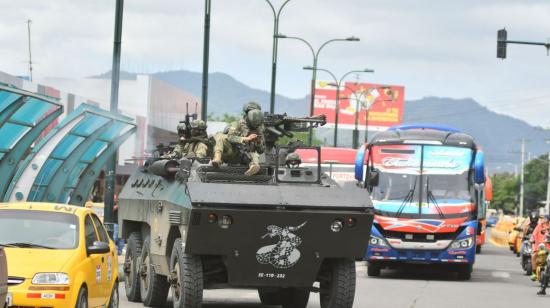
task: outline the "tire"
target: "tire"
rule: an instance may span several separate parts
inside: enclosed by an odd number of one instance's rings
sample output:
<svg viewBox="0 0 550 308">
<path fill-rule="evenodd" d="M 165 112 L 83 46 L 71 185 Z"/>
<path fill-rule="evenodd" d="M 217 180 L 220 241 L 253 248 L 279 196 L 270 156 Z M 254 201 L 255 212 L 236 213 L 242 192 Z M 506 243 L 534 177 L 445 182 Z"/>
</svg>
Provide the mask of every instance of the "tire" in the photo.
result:
<svg viewBox="0 0 550 308">
<path fill-rule="evenodd" d="M 281 303 L 283 308 L 306 308 L 309 300 L 310 292 L 309 290 L 305 289 L 292 288 L 282 289 L 281 292 L 282 301 Z"/>
<path fill-rule="evenodd" d="M 481 245 L 477 245 L 476 248 L 476 254 L 481 254 L 482 250 L 482 246 Z"/>
<path fill-rule="evenodd" d="M 367 276 L 372 277 L 377 277 L 381 275 L 381 266 L 372 262 L 369 262 L 367 268 Z"/>
<path fill-rule="evenodd" d="M 258 292 L 260 300 L 263 305 L 281 305 L 282 303 L 281 294 L 281 290 L 274 290 L 258 289 Z"/>
<path fill-rule="evenodd" d="M 150 238 L 149 236 L 144 240 L 141 255 L 141 261 L 139 275 L 140 282 L 139 283 L 141 298 L 141 300 L 145 306 L 163 306 L 166 302 L 169 289 L 169 285 L 166 276 L 156 274 L 150 254 Z"/>
<path fill-rule="evenodd" d="M 139 272 L 138 258 L 141 254 L 142 246 L 142 240 L 140 232 L 132 232 L 128 238 L 127 248 L 126 250 L 124 268 L 126 278 L 125 283 L 125 291 L 128 301 L 133 302 L 140 302 L 141 300 L 140 289 L 139 280 L 140 282 L 138 270 Z"/>
<path fill-rule="evenodd" d="M 473 266 L 470 264 L 469 264 L 462 267 L 458 270 L 458 279 L 461 280 L 469 280 L 471 279 L 471 275 L 473 270 Z"/>
<path fill-rule="evenodd" d="M 116 282 L 113 287 L 113 289 L 110 297 L 109 302 L 108 308 L 118 308 L 119 306 L 119 286 L 118 282 Z"/>
<path fill-rule="evenodd" d="M 325 278 L 320 281 L 320 290 L 319 295 L 321 308 L 352 308 L 354 299 L 356 283 L 356 278 L 355 263 L 353 260 L 343 259 L 337 259 L 333 260 L 326 260 L 322 270 L 322 274 Z"/>
<path fill-rule="evenodd" d="M 85 286 L 82 286 L 78 293 L 77 302 L 75 306 L 75 308 L 88 308 L 88 295 L 87 290 Z"/>
<path fill-rule="evenodd" d="M 200 308 L 202 303 L 203 293 L 203 273 L 201 257 L 184 254 L 182 246 L 182 240 L 179 238 L 175 240 L 170 260 L 170 269 L 173 277 L 171 286 L 173 303 L 173 308 Z"/>
</svg>

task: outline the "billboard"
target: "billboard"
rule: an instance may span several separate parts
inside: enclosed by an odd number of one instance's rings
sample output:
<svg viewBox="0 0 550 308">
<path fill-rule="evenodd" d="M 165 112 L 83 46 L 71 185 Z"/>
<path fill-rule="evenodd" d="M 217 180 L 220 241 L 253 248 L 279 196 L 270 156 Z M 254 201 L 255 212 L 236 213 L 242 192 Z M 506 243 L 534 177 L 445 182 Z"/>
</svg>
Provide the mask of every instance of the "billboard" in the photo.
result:
<svg viewBox="0 0 550 308">
<path fill-rule="evenodd" d="M 386 85 L 367 83 L 347 82 L 340 87 L 339 96 L 339 107 L 338 122 L 339 128 L 348 129 L 354 129 L 357 120 L 359 130 L 364 130 L 367 122 L 367 113 L 368 115 L 368 130 L 381 131 L 387 129 L 388 127 L 401 124 L 403 120 L 404 104 L 404 87 L 395 85 Z M 315 91 L 314 111 L 314 115 L 325 114 L 327 118 L 327 125 L 324 127 L 334 127 L 336 115 L 335 110 L 337 90 L 333 83 L 321 81 L 317 83 Z"/>
</svg>

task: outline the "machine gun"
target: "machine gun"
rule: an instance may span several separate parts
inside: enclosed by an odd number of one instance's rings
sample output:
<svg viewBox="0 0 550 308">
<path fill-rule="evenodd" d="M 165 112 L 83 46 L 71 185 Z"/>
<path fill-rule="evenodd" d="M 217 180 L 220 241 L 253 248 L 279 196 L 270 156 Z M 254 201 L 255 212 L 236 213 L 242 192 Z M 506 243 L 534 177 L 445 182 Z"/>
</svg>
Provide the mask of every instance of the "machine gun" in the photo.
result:
<svg viewBox="0 0 550 308">
<path fill-rule="evenodd" d="M 264 113 L 265 139 L 266 147 L 272 148 L 280 137 L 285 136 L 292 138 L 293 136 L 293 132 L 304 132 L 310 129 L 325 125 L 326 123 L 326 115 L 321 115 L 306 117 L 291 117 L 286 114 L 272 114 L 267 112 Z"/>
<path fill-rule="evenodd" d="M 180 121 L 178 127 L 178 134 L 180 137 L 180 141 L 189 140 L 191 137 L 191 121 L 194 120 L 198 119 L 197 109 L 198 107 L 198 103 L 195 104 L 195 111 L 193 114 L 189 114 L 189 103 L 186 103 L 186 112 L 185 119 L 184 121 Z"/>
</svg>

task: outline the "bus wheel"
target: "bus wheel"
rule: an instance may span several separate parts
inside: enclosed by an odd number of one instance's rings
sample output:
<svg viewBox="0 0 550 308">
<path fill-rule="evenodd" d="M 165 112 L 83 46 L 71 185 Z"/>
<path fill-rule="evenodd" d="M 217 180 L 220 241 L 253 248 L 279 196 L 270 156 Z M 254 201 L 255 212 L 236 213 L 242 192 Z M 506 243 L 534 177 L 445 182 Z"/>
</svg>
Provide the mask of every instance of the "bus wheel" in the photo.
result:
<svg viewBox="0 0 550 308">
<path fill-rule="evenodd" d="M 356 276 L 355 263 L 353 260 L 345 259 L 335 259 L 333 260 L 325 260 L 321 274 L 322 279 L 320 279 L 320 290 L 319 294 L 320 298 L 320 304 L 321 308 L 352 308 L 354 299 L 356 283 Z"/>
<path fill-rule="evenodd" d="M 473 266 L 470 264 L 466 265 L 462 266 L 464 267 L 459 268 L 458 272 L 458 276 L 459 280 L 469 280 L 471 279 L 471 275 L 473 270 Z"/>
<path fill-rule="evenodd" d="M 376 277 L 380 276 L 381 272 L 381 267 L 380 265 L 373 262 L 368 262 L 367 271 L 367 275 L 370 277 Z"/>
</svg>

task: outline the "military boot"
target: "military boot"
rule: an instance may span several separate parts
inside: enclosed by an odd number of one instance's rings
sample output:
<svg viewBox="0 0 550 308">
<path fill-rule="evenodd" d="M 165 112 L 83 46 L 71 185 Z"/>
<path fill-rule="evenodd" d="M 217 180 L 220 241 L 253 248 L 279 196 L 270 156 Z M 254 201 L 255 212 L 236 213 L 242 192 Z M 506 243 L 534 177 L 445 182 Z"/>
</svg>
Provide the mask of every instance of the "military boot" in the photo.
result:
<svg viewBox="0 0 550 308">
<path fill-rule="evenodd" d="M 221 166 L 222 162 L 222 153 L 220 151 L 216 151 L 214 154 L 214 156 L 211 162 L 213 167 L 218 168 Z"/>
<path fill-rule="evenodd" d="M 256 174 L 260 171 L 260 166 L 256 164 L 252 164 L 248 167 L 250 168 L 243 174 L 247 176 L 252 176 Z"/>
</svg>

